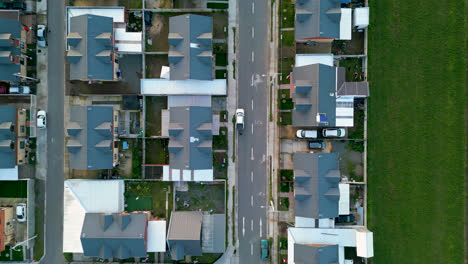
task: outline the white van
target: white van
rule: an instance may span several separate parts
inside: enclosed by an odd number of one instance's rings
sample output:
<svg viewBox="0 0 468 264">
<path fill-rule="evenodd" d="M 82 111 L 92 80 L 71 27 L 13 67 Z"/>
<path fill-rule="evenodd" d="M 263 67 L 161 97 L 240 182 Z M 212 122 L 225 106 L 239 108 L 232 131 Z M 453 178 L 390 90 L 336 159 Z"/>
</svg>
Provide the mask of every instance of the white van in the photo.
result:
<svg viewBox="0 0 468 264">
<path fill-rule="evenodd" d="M 305 130 L 299 129 L 301 130 L 297 130 L 296 134 L 297 138 L 316 138 L 318 137 L 318 133 L 317 130 Z"/>
<path fill-rule="evenodd" d="M 9 89 L 9 93 L 12 94 L 30 94 L 30 87 L 26 86 L 22 86 L 18 87 L 10 87 Z"/>
</svg>

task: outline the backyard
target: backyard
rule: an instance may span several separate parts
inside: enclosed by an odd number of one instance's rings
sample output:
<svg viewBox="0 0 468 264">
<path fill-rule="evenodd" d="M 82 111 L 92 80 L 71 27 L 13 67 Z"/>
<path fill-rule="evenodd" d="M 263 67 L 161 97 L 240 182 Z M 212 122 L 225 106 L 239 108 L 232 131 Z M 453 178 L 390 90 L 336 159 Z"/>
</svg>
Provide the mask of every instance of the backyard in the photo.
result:
<svg viewBox="0 0 468 264">
<path fill-rule="evenodd" d="M 146 97 L 146 136 L 161 136 L 161 113 L 163 109 L 167 109 L 167 96 L 153 96 L 151 97 Z"/>
<path fill-rule="evenodd" d="M 146 139 L 145 141 L 146 147 L 145 164 L 151 164 L 156 165 L 169 164 L 169 153 L 168 148 L 169 140 L 167 139 L 163 139 L 157 138 L 159 139 Z"/>
<path fill-rule="evenodd" d="M 167 212 L 169 216 L 173 206 L 173 191 L 172 182 L 152 181 L 138 181 L 134 182 L 125 182 L 125 197 L 126 211 L 151 210 L 153 217 L 166 218 L 166 198 L 167 196 L 168 208 Z"/>
<path fill-rule="evenodd" d="M 176 210 L 179 211 L 212 211 L 212 213 L 225 213 L 225 184 L 223 183 L 202 184 L 193 182 L 188 182 L 188 191 L 176 191 Z"/>
<path fill-rule="evenodd" d="M 464 263 L 465 255 L 464 233 L 466 220 L 465 213 L 466 128 L 466 12 L 465 1 L 418 1 L 383 0 L 369 1 L 371 12 L 369 39 L 369 78 L 371 89 L 368 104 L 368 226 L 374 234 L 374 263 Z"/>
<path fill-rule="evenodd" d="M 0 181 L 0 197 L 5 198 L 26 198 L 27 196 L 27 181 Z"/>
</svg>

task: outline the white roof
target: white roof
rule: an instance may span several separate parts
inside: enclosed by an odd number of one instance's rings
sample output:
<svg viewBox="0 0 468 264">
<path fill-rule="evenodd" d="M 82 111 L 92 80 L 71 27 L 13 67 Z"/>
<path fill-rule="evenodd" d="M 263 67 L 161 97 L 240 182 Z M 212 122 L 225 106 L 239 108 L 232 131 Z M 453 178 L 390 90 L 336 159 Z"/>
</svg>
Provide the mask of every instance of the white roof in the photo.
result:
<svg viewBox="0 0 468 264">
<path fill-rule="evenodd" d="M 195 80 L 191 79 L 183 80 L 152 79 L 141 79 L 141 94 L 146 95 L 226 95 L 226 87 L 227 87 L 225 79 L 206 80 Z"/>
<path fill-rule="evenodd" d="M 147 236 L 147 252 L 165 252 L 166 250 L 166 221 L 165 221 L 160 220 L 156 221 L 152 220 L 154 221 L 148 221 Z"/>
<path fill-rule="evenodd" d="M 333 54 L 296 54 L 296 67 L 304 66 L 318 63 L 330 66 L 334 66 L 333 63 Z"/>
<path fill-rule="evenodd" d="M 362 227 L 357 230 L 356 236 L 357 252 L 357 256 L 362 257 L 369 258 L 374 256 L 373 247 L 373 233 L 366 229 L 366 228 Z"/>
<path fill-rule="evenodd" d="M 168 96 L 168 106 L 169 108 L 173 107 L 188 106 L 196 106 L 211 107 L 211 96 L 201 95 L 203 96 L 193 95 L 178 95 L 174 96 Z"/>
<path fill-rule="evenodd" d="M 339 199 L 339 215 L 349 215 L 350 213 L 350 188 L 349 184 L 345 184 L 341 183 L 339 185 L 340 198 Z"/>
<path fill-rule="evenodd" d="M 4 168 L 0 169 L 0 180 L 7 181 L 17 181 L 18 179 L 18 166 L 13 167 L 15 168 Z"/>
<path fill-rule="evenodd" d="M 366 28 L 369 24 L 369 7 L 361 7 L 363 8 L 358 8 L 354 9 L 354 26 L 358 26 L 360 28 Z"/>
<path fill-rule="evenodd" d="M 126 32 L 126 28 L 114 28 L 114 32 L 115 42 L 114 46 L 116 47 L 118 52 L 141 53 L 142 51 L 142 32 Z"/>
<path fill-rule="evenodd" d="M 66 180 L 64 183 L 64 209 L 63 242 L 63 252 L 79 253 L 83 252 L 80 239 L 82 226 L 86 213 L 120 213 L 124 211 L 124 180 Z"/>
<path fill-rule="evenodd" d="M 161 71 L 160 78 L 163 79 L 170 79 L 170 67 L 166 66 L 162 66 Z"/>
<path fill-rule="evenodd" d="M 354 123 L 354 98 L 349 96 L 341 96 L 336 99 L 336 109 L 335 118 L 336 126 L 341 127 L 352 127 Z"/>
<path fill-rule="evenodd" d="M 191 176 L 192 170 L 182 170 L 182 174 L 180 173 L 181 169 L 170 169 L 168 165 L 164 165 L 166 166 L 163 166 L 163 181 L 192 181 Z M 193 181 L 213 181 L 213 169 L 206 169 L 204 170 L 193 170 L 194 178 L 193 176 Z M 172 170 L 172 176 L 170 179 L 169 174 L 169 170 Z"/>
<path fill-rule="evenodd" d="M 67 19 L 68 23 L 71 17 L 83 15 L 88 14 L 101 16 L 112 17 L 114 23 L 125 23 L 125 8 L 123 7 L 94 7 L 90 8 L 86 7 L 67 7 Z M 68 28 L 67 31 L 68 33 Z"/>
<path fill-rule="evenodd" d="M 350 8 L 341 8 L 341 12 L 340 29 L 340 40 L 351 40 L 352 38 L 352 9 Z"/>
</svg>

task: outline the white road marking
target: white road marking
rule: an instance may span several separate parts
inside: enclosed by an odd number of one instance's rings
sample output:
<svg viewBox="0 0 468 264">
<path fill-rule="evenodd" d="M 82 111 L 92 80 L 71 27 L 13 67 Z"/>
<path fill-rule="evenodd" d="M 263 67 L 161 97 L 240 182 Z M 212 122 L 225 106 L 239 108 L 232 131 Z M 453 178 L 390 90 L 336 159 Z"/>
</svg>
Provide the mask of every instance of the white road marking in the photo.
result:
<svg viewBox="0 0 468 264">
<path fill-rule="evenodd" d="M 251 255 L 253 255 L 253 245 L 254 244 L 250 243 L 251 247 Z"/>
<path fill-rule="evenodd" d="M 251 84 L 253 87 L 254 83 L 254 76 L 252 73 L 251 80 Z"/>
<path fill-rule="evenodd" d="M 253 218 L 251 221 L 251 231 L 253 231 Z"/>
<path fill-rule="evenodd" d="M 253 135 L 254 134 L 253 131 L 253 122 L 251 125 L 251 134 Z"/>
<path fill-rule="evenodd" d="M 253 98 L 251 101 L 251 105 L 252 111 L 254 106 Z"/>
<path fill-rule="evenodd" d="M 245 235 L 245 217 L 243 217 L 243 229 L 242 227 L 243 238 Z"/>
<path fill-rule="evenodd" d="M 254 27 L 252 27 L 252 37 L 253 39 L 255 34 L 254 31 Z"/>
<path fill-rule="evenodd" d="M 251 195 L 251 207 L 253 207 L 253 195 Z"/>
<path fill-rule="evenodd" d="M 251 173 L 251 181 L 253 184 L 253 170 Z"/>
<path fill-rule="evenodd" d="M 252 14 L 254 14 L 254 2 L 252 2 Z"/>
<path fill-rule="evenodd" d="M 253 149 L 253 147 L 251 147 L 251 160 L 254 160 Z"/>
<path fill-rule="evenodd" d="M 254 62 L 254 51 L 252 51 L 252 62 Z"/>
<path fill-rule="evenodd" d="M 262 220 L 260 217 L 260 239 L 262 236 Z"/>
</svg>

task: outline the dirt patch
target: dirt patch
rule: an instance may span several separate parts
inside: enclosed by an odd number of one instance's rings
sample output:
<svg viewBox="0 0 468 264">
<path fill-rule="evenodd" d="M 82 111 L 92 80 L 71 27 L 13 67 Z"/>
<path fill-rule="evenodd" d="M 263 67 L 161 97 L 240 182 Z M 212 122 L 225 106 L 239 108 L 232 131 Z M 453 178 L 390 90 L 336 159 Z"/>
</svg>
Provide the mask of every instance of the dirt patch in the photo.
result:
<svg viewBox="0 0 468 264">
<path fill-rule="evenodd" d="M 226 13 L 214 13 L 212 17 L 213 17 L 213 38 L 216 39 L 224 39 L 227 37 L 228 19 L 228 14 Z M 226 28 L 226 32 L 225 33 L 224 28 Z"/>
<path fill-rule="evenodd" d="M 80 170 L 72 169 L 71 172 L 71 178 L 76 179 L 76 178 L 83 179 L 99 179 L 101 175 L 105 173 L 107 174 L 107 170 Z"/>
<path fill-rule="evenodd" d="M 280 126 L 280 138 L 283 139 L 294 139 L 296 134 L 297 128 L 295 128 L 292 126 Z"/>
<path fill-rule="evenodd" d="M 146 55 L 146 78 L 160 78 L 160 77 L 162 66 L 169 66 L 168 57 L 168 55 Z"/>
<path fill-rule="evenodd" d="M 145 8 L 147 9 L 164 8 L 168 9 L 172 8 L 172 1 L 170 0 L 146 0 L 145 3 Z"/>
<path fill-rule="evenodd" d="M 169 49 L 168 39 L 169 27 L 169 16 L 165 15 L 161 15 L 153 12 L 152 21 L 152 26 L 147 27 L 146 34 L 146 51 L 162 51 L 167 52 Z M 151 40 L 151 46 L 148 42 L 148 40 Z"/>
<path fill-rule="evenodd" d="M 146 97 L 146 132 L 145 130 L 147 136 L 161 136 L 161 119 L 162 121 L 161 113 L 163 109 L 167 109 L 167 96 L 155 96 L 153 97 Z"/>
</svg>

